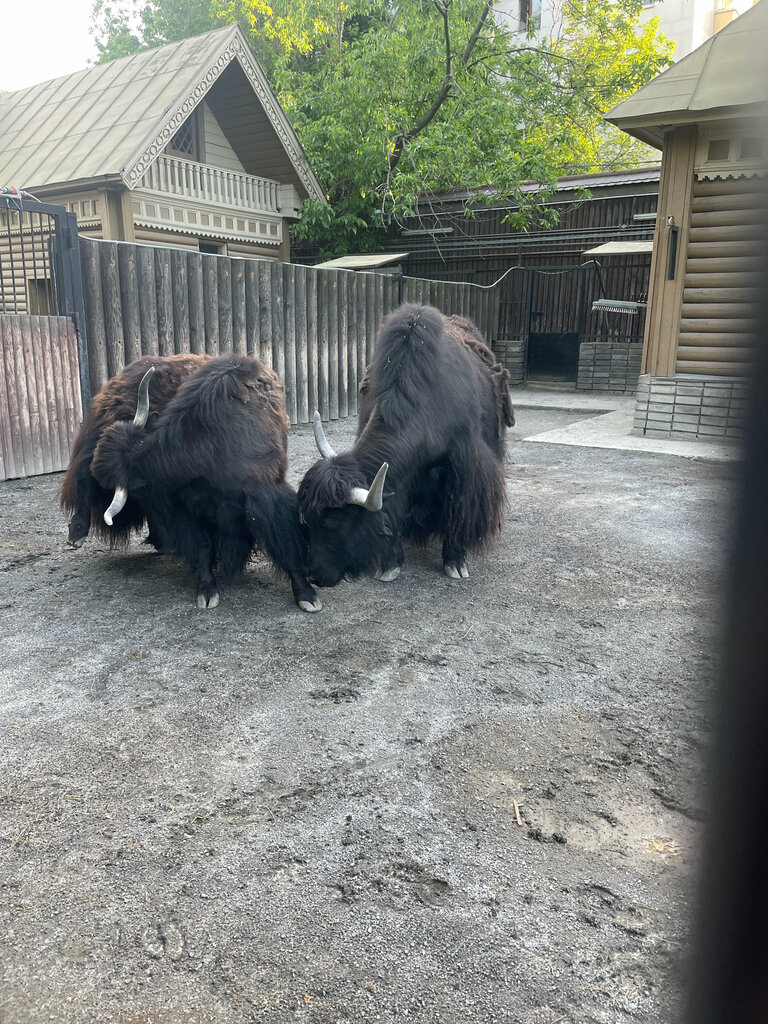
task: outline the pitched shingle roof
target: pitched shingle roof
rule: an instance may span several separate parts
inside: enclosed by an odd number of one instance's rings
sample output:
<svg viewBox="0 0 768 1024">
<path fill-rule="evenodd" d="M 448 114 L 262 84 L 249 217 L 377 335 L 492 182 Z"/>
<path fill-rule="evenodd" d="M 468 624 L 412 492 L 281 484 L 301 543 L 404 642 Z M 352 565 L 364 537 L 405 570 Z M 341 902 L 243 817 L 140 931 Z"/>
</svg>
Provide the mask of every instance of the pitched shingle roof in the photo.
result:
<svg viewBox="0 0 768 1024">
<path fill-rule="evenodd" d="M 284 181 L 294 179 L 300 193 L 324 200 L 324 194 L 308 164 L 294 132 L 238 26 L 228 26 L 200 36 L 142 52 L 18 91 L 0 94 L 0 185 L 14 185 L 27 189 L 88 179 L 121 180 L 132 188 L 186 118 L 230 66 L 237 63 L 250 82 L 255 117 L 266 118 L 286 154 Z"/>
</svg>

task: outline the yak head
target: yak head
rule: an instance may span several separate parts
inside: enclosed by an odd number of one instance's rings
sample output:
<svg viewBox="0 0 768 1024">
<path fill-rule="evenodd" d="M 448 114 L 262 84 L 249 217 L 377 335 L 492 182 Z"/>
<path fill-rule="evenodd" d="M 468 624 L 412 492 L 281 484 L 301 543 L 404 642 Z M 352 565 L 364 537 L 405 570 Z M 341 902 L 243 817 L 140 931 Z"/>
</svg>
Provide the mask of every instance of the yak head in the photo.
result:
<svg viewBox="0 0 768 1024">
<path fill-rule="evenodd" d="M 314 416 L 315 439 L 323 458 L 306 473 L 298 492 L 300 518 L 306 527 L 309 540 L 309 576 L 320 587 L 333 587 L 343 578 L 354 578 L 379 569 L 385 562 L 393 540 L 393 527 L 384 507 L 384 486 L 388 465 L 384 461 L 370 484 L 358 459 L 351 452 L 338 457 L 325 438 L 318 412 Z"/>
<path fill-rule="evenodd" d="M 114 517 L 125 507 L 128 496 L 128 487 L 136 485 L 135 475 L 131 471 L 132 456 L 139 450 L 146 436 L 145 428 L 149 412 L 149 385 L 156 368 L 152 365 L 143 376 L 139 386 L 136 414 L 132 423 L 118 422 L 111 425 L 104 430 L 94 453 L 91 463 L 91 472 L 100 485 L 106 489 L 114 489 L 114 498 L 104 513 L 104 521 L 112 527 Z"/>
</svg>

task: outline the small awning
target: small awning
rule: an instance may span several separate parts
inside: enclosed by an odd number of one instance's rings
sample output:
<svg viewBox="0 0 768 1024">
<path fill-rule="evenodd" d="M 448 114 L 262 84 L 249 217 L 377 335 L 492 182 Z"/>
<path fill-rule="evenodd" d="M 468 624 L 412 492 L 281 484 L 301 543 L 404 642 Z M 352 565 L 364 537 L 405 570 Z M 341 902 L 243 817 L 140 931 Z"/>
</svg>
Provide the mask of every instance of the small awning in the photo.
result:
<svg viewBox="0 0 768 1024">
<path fill-rule="evenodd" d="M 410 252 L 402 252 L 398 253 L 355 254 L 348 255 L 314 265 L 321 268 L 336 268 L 354 270 L 374 269 L 387 264 L 395 262 L 408 256 Z"/>
<path fill-rule="evenodd" d="M 608 242 L 591 249 L 584 251 L 582 255 L 618 255 L 627 254 L 652 253 L 653 244 L 652 240 L 639 240 L 637 241 L 616 241 Z"/>
</svg>

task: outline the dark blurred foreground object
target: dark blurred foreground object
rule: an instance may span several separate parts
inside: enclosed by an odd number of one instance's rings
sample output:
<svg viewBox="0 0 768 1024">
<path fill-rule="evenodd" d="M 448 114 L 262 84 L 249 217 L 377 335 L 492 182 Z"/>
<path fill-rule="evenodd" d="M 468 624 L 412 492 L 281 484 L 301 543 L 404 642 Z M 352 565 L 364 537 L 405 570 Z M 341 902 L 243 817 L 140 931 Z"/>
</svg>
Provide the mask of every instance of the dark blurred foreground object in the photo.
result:
<svg viewBox="0 0 768 1024">
<path fill-rule="evenodd" d="M 688 1024 L 768 1024 L 768 263 L 764 254 L 762 307 L 756 311 L 760 325 L 745 442 L 745 460 L 734 520 L 719 690 L 715 710 L 715 729 L 703 870 L 699 886 L 699 920 L 694 950 Z"/>
</svg>

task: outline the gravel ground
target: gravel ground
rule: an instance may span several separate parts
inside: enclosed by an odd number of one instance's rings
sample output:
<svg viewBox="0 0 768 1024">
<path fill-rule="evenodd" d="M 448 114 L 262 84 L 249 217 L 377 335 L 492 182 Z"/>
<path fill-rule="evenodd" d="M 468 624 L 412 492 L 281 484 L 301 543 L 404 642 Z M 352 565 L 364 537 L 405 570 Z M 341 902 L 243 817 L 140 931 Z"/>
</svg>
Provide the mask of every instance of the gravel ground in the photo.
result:
<svg viewBox="0 0 768 1024">
<path fill-rule="evenodd" d="M 526 443 L 525 436 L 584 416 L 525 409 L 509 439 L 509 510 L 503 537 L 487 555 L 471 558 L 469 581 L 450 581 L 441 572 L 439 547 L 407 552 L 404 573 L 392 584 L 359 580 L 322 593 L 324 612 L 311 617 L 294 608 L 288 584 L 257 558 L 243 579 L 222 584 L 220 608 L 200 613 L 184 569 L 137 543 L 113 556 L 92 539 L 76 552 L 65 545 L 66 525 L 57 505 L 59 475 L 0 484 L 0 721 L 3 754 L 0 784 L 0 1021 L 4 1024 L 195 1024 L 383 1022 L 605 1024 L 679 1021 L 702 796 L 701 786 L 732 467 L 672 457 Z M 316 459 L 309 428 L 290 433 L 293 480 Z M 355 425 L 348 420 L 327 431 L 337 450 L 351 443 Z"/>
</svg>

